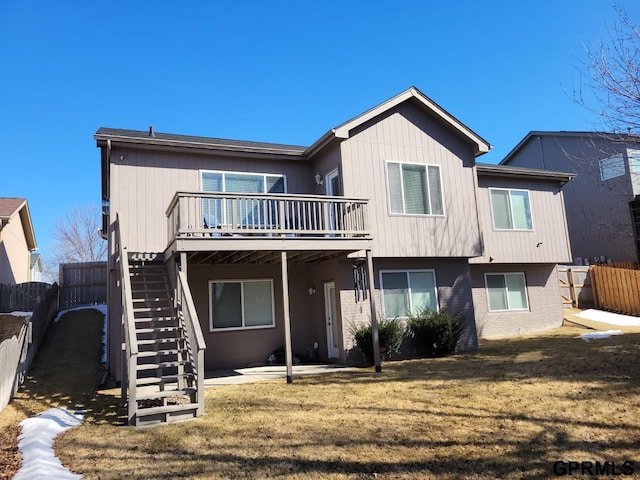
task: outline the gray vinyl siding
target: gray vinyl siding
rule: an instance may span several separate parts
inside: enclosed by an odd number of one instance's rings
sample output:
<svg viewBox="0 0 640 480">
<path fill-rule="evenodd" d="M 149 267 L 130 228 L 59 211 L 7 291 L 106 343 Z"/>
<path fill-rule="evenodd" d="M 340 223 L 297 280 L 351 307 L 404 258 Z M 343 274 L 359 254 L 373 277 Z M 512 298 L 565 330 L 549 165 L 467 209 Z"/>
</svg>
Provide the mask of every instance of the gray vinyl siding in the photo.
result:
<svg viewBox="0 0 640 480">
<path fill-rule="evenodd" d="M 473 303 L 469 265 L 465 259 L 417 258 L 375 258 L 374 263 L 374 277 L 376 311 L 382 314 L 382 306 L 380 284 L 380 270 L 406 270 L 427 269 L 435 271 L 436 284 L 439 307 L 441 309 L 448 309 L 462 314 L 465 324 L 464 330 L 460 345 L 461 350 L 472 350 L 478 347 L 475 328 Z M 370 321 L 370 316 L 367 310 L 365 315 L 361 315 L 360 321 Z M 351 311 L 358 312 L 357 305 L 351 299 Z"/>
<path fill-rule="evenodd" d="M 115 214 L 120 213 L 129 251 L 138 252 L 163 252 L 167 246 L 167 225 L 166 210 L 177 191 L 201 191 L 200 170 L 222 170 L 229 171 L 283 174 L 287 175 L 287 188 L 289 193 L 313 194 L 313 173 L 308 164 L 295 162 L 255 160 L 241 158 L 194 155 L 183 153 L 169 153 L 146 150 L 122 149 L 114 149 L 112 153 L 110 205 L 111 221 L 115 221 Z"/>
<path fill-rule="evenodd" d="M 478 216 L 482 233 L 484 248 L 482 256 L 470 259 L 470 263 L 563 263 L 571 261 L 571 254 L 569 246 L 567 229 L 564 214 L 563 194 L 558 183 L 533 180 L 524 180 L 478 175 Z M 528 191 L 533 227 L 531 231 L 512 231 L 498 230 L 494 229 L 490 192 L 491 187 L 496 188 L 524 190 Z"/>
<path fill-rule="evenodd" d="M 362 126 L 341 144 L 344 192 L 346 196 L 370 199 L 369 210 L 370 225 L 373 236 L 373 254 L 377 257 L 468 257 L 480 254 L 479 231 L 475 205 L 474 168 L 474 158 L 471 146 L 416 106 L 408 103 L 399 106 Z M 386 167 L 387 161 L 435 164 L 440 166 L 445 216 L 425 216 L 392 215 L 389 211 Z"/>
<path fill-rule="evenodd" d="M 471 276 L 476 323 L 478 336 L 485 339 L 514 336 L 542 331 L 560 327 L 563 321 L 563 313 L 556 264 L 550 264 L 534 265 L 530 264 L 504 264 L 500 265 L 471 265 Z M 514 273 L 521 272 L 525 274 L 529 311 L 512 311 L 490 312 L 488 304 L 487 291 L 485 284 L 485 273 Z"/>
<path fill-rule="evenodd" d="M 316 173 L 320 173 L 324 179 L 325 175 L 331 172 L 337 168 L 341 171 L 341 156 L 339 144 L 333 144 L 325 149 L 319 154 L 313 157 L 313 163 L 311 167 L 312 170 L 310 175 L 313 179 L 313 184 L 315 189 L 313 193 L 323 195 L 326 193 L 326 185 L 317 185 L 313 177 Z"/>
<path fill-rule="evenodd" d="M 549 134 L 531 137 L 508 161 L 508 165 L 577 173 L 577 177 L 564 188 L 566 214 L 572 253 L 573 257 L 591 258 L 605 256 L 614 261 L 636 260 L 636 256 L 628 204 L 633 198 L 629 172 L 629 164 L 625 165 L 626 175 L 608 180 L 602 181 L 600 176 L 599 161 L 625 151 L 627 147 L 621 143 L 609 141 L 604 138 L 596 136 L 558 135 Z"/>
<path fill-rule="evenodd" d="M 207 347 L 205 358 L 205 369 L 210 370 L 244 367 L 256 364 L 264 364 L 271 353 L 285 344 L 284 329 L 281 265 L 189 265 L 188 270 L 189 283 Z M 210 313 L 209 280 L 247 280 L 249 279 L 272 279 L 273 285 L 275 327 L 226 331 L 210 331 L 209 321 Z M 314 337 L 312 333 L 317 329 L 312 328 L 315 319 L 310 313 L 306 300 L 309 296 L 307 290 L 311 282 L 310 272 L 303 265 L 289 265 L 289 281 L 290 311 L 293 353 L 306 353 L 313 345 Z"/>
</svg>

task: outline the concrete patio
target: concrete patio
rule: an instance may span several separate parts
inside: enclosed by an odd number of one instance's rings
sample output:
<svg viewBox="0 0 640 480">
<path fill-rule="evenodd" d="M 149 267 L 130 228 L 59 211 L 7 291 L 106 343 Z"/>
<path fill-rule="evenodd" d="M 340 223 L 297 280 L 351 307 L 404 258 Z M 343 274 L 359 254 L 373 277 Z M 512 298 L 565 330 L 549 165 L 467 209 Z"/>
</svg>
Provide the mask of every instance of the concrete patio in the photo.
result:
<svg viewBox="0 0 640 480">
<path fill-rule="evenodd" d="M 275 365 L 273 366 L 264 366 L 243 368 L 232 370 L 224 370 L 205 372 L 205 387 L 215 387 L 257 382 L 271 379 L 286 378 L 286 365 Z M 304 375 L 313 375 L 358 370 L 354 367 L 347 367 L 335 364 L 319 364 L 315 365 L 293 365 L 293 375 L 294 379 Z"/>
</svg>

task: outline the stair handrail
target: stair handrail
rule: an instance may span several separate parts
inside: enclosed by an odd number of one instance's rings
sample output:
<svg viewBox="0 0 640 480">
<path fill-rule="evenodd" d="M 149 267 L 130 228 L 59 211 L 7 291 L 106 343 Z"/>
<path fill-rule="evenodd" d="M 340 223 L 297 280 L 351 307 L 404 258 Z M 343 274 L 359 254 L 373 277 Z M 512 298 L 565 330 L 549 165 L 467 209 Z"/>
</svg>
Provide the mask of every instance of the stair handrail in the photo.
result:
<svg viewBox="0 0 640 480">
<path fill-rule="evenodd" d="M 192 350 L 196 351 L 196 381 L 198 408 L 198 415 L 204 414 L 204 352 L 206 348 L 204 337 L 195 307 L 188 282 L 186 273 L 182 271 L 178 271 L 177 280 L 177 292 L 183 321 L 189 338 L 189 342 L 193 345 Z"/>
<path fill-rule="evenodd" d="M 123 229 L 119 218 L 119 214 L 116 214 L 115 229 L 116 253 L 117 257 L 116 260 L 120 266 L 120 279 L 122 299 L 122 321 L 124 333 L 124 339 L 126 356 L 123 359 L 122 366 L 123 378 L 121 378 L 122 389 L 121 393 L 123 402 L 126 396 L 126 389 L 128 384 L 128 410 L 129 424 L 133 421 L 136 411 L 137 406 L 136 393 L 136 370 L 138 350 L 138 346 L 135 331 L 135 322 L 133 310 L 133 303 L 131 283 L 129 272 L 129 264 L 128 251 L 127 247 L 123 245 Z M 126 372 L 126 379 L 123 377 Z"/>
</svg>

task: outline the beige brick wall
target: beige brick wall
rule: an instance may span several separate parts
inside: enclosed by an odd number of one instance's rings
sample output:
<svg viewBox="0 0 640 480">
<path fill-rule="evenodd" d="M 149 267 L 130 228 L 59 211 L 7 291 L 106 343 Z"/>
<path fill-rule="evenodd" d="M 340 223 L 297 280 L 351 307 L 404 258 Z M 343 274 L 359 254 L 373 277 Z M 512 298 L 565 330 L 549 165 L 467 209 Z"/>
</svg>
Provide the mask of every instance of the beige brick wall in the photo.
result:
<svg viewBox="0 0 640 480">
<path fill-rule="evenodd" d="M 562 325 L 563 313 L 556 264 L 500 264 L 498 265 L 471 265 L 471 276 L 476 325 L 479 338 L 493 338 L 506 337 L 552 329 Z M 526 280 L 529 307 L 529 311 L 489 312 L 487 293 L 485 286 L 484 273 L 506 273 L 508 272 L 524 272 Z"/>
</svg>

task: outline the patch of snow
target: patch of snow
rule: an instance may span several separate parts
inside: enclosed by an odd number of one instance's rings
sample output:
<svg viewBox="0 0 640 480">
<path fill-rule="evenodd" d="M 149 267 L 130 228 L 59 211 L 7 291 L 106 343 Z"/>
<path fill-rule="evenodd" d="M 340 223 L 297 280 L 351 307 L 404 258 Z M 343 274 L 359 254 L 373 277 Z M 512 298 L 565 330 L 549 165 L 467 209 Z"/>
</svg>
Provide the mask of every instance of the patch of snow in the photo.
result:
<svg viewBox="0 0 640 480">
<path fill-rule="evenodd" d="M 619 314 L 593 309 L 589 309 L 576 314 L 577 316 L 585 319 L 620 326 L 640 326 L 640 317 Z"/>
<path fill-rule="evenodd" d="M 82 479 L 81 475 L 72 473 L 62 465 L 60 461 L 55 455 L 53 448 L 53 443 L 56 436 L 70 428 L 80 425 L 84 417 L 82 412 L 74 413 L 63 408 L 53 408 L 34 417 L 26 419 L 21 422 L 22 432 L 18 439 L 19 450 L 22 452 L 23 458 L 21 467 L 14 477 L 14 480 L 46 479 L 53 480 L 73 480 Z"/>
<path fill-rule="evenodd" d="M 33 314 L 33 312 L 14 311 L 7 314 L 10 315 L 18 317 L 31 317 Z"/>
<path fill-rule="evenodd" d="M 619 335 L 623 335 L 623 332 L 619 330 L 609 330 L 607 331 L 587 333 L 581 335 L 575 338 L 580 338 L 587 342 L 592 340 L 609 338 L 611 336 Z"/>
<path fill-rule="evenodd" d="M 81 306 L 68 309 L 62 310 L 58 313 L 54 319 L 54 322 L 56 322 L 65 314 L 69 312 L 82 310 L 91 309 L 97 310 L 102 313 L 106 316 L 107 310 L 107 306 L 103 304 L 93 305 Z"/>
</svg>

